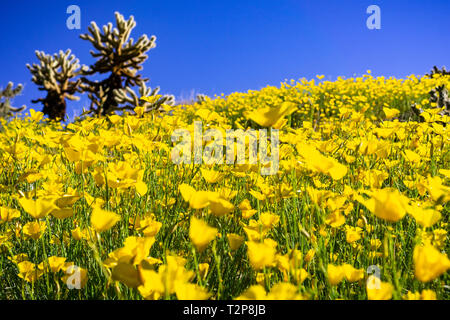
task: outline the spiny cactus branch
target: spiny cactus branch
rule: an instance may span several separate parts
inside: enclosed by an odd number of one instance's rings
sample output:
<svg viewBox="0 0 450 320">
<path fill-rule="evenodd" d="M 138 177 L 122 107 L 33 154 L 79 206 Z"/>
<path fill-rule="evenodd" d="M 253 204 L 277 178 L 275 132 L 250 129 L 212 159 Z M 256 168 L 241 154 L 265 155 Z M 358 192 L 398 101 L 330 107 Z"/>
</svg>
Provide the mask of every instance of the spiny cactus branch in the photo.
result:
<svg viewBox="0 0 450 320">
<path fill-rule="evenodd" d="M 443 112 L 448 115 L 450 115 L 450 100 L 448 91 L 445 87 L 445 85 L 441 85 L 433 89 L 429 92 L 430 96 L 430 102 L 435 103 L 436 103 L 437 107 L 438 108 L 442 109 L 442 108 L 446 109 Z"/>
<path fill-rule="evenodd" d="M 144 33 L 136 42 L 129 36 L 136 25 L 133 15 L 126 21 L 121 13 L 115 12 L 116 23 L 116 27 L 109 23 L 100 29 L 94 21 L 88 28 L 89 33 L 79 36 L 84 40 L 88 40 L 96 50 L 91 50 L 91 55 L 98 60 L 87 70 L 83 74 L 82 81 L 84 90 L 90 93 L 91 105 L 92 113 L 106 115 L 120 108 L 119 104 L 116 100 L 114 91 L 134 86 L 140 86 L 148 80 L 142 77 L 138 72 L 143 69 L 142 65 L 148 57 L 145 53 L 156 46 L 156 36 L 149 38 Z M 97 73 L 101 74 L 110 73 L 109 77 L 99 82 L 90 81 L 86 77 Z"/>
<path fill-rule="evenodd" d="M 30 71 L 32 75 L 32 81 L 38 85 L 38 89 L 42 91 L 47 91 L 47 97 L 32 100 L 33 103 L 41 102 L 44 106 L 43 110 L 44 114 L 48 115 L 50 119 L 64 119 L 66 112 L 66 98 L 70 100 L 80 100 L 74 94 L 81 91 L 81 79 L 71 80 L 80 75 L 82 71 L 85 67 L 80 67 L 79 60 L 72 54 L 70 48 L 66 52 L 60 51 L 53 55 L 47 54 L 42 51 L 36 51 L 36 55 L 41 64 L 34 63 L 31 65 L 27 63 L 27 67 Z"/>
<path fill-rule="evenodd" d="M 20 107 L 16 108 L 11 106 L 11 99 L 12 99 L 21 93 L 23 89 L 23 84 L 18 84 L 14 89 L 14 85 L 13 82 L 9 82 L 5 89 L 1 90 L 0 91 L 0 117 L 5 118 L 11 116 L 15 113 L 17 113 L 22 111 L 26 108 L 24 104 L 22 107 Z"/>
<path fill-rule="evenodd" d="M 151 89 L 150 87 L 147 87 L 144 82 L 139 88 L 138 95 L 132 88 L 128 87 L 124 89 L 119 89 L 114 91 L 116 101 L 120 104 L 129 104 L 124 107 L 129 110 L 133 110 L 135 107 L 140 106 L 145 108 L 144 112 L 148 112 L 159 109 L 163 104 L 169 105 L 173 105 L 175 99 L 173 95 L 158 95 L 160 88 Z M 140 99 L 142 97 L 154 97 L 154 101 L 152 102 L 145 101 Z"/>
<path fill-rule="evenodd" d="M 447 71 L 445 67 L 445 66 L 440 69 L 436 66 L 433 66 L 433 67 L 430 73 L 429 74 L 425 74 L 429 77 L 434 77 L 432 76 L 436 74 L 445 75 L 450 75 L 450 71 Z"/>
</svg>

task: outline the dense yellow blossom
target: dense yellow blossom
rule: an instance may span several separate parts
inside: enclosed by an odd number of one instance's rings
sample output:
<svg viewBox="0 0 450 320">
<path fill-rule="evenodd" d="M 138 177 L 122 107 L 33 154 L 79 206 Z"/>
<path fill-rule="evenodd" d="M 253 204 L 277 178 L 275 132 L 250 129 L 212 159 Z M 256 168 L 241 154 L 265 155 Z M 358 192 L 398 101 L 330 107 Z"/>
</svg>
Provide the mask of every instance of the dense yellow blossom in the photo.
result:
<svg viewBox="0 0 450 320">
<path fill-rule="evenodd" d="M 321 75 L 312 80 L 301 79 L 242 93 L 209 97 L 190 105 L 161 106 L 160 110 L 146 113 L 140 106 L 132 113 L 116 114 L 98 118 L 82 118 L 66 125 L 45 120 L 42 113 L 31 109 L 28 117 L 2 121 L 0 136 L 0 288 L 0 299 L 22 298 L 159 299 L 449 299 L 449 251 L 450 149 L 449 116 L 429 101 L 429 90 L 441 85 L 450 86 L 450 76 L 394 78 L 366 76 L 325 82 Z M 201 122 L 204 131 L 215 129 L 222 134 L 223 141 L 217 141 L 225 152 L 226 130 L 254 129 L 258 138 L 267 135 L 267 155 L 278 154 L 279 169 L 271 175 L 261 175 L 265 157 L 257 153 L 257 163 L 197 163 L 175 164 L 170 156 L 175 143 L 171 135 L 177 129 L 182 129 L 194 146 L 191 159 L 203 159 L 197 150 L 211 149 L 212 140 L 195 138 L 195 122 Z M 250 142 L 249 138 L 230 144 L 234 152 L 245 145 L 246 158 L 250 158 Z M 410 113 L 412 103 L 424 110 L 420 118 Z M 279 147 L 270 134 L 278 129 Z"/>
</svg>

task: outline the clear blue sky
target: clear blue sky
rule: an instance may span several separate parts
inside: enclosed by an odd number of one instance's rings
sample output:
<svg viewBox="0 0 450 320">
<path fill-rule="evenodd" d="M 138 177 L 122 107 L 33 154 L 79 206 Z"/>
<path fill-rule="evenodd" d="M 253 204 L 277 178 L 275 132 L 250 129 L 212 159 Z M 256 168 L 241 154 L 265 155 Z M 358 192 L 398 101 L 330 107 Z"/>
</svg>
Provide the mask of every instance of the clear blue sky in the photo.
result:
<svg viewBox="0 0 450 320">
<path fill-rule="evenodd" d="M 136 39 L 143 33 L 157 36 L 157 47 L 149 52 L 149 58 L 144 65 L 143 75 L 150 78 L 149 86 L 161 86 L 161 93 L 170 93 L 178 97 L 187 97 L 193 91 L 210 95 L 261 88 L 267 85 L 277 85 L 286 79 L 312 78 L 319 73 L 332 80 L 339 76 L 361 75 L 370 68 L 374 75 L 405 77 L 411 74 L 425 74 L 435 65 L 449 67 L 450 1 L 398 0 L 381 1 L 349 0 L 342 1 L 308 0 L 262 0 L 182 1 L 160 0 L 143 1 L 129 0 L 125 1 L 45 0 L 36 1 L 2 0 L 0 6 L 0 25 L 2 45 L 0 52 L 0 86 L 4 87 L 9 81 L 25 83 L 23 95 L 15 99 L 14 104 L 32 106 L 30 101 L 45 94 L 37 90 L 24 64 L 37 61 L 33 51 L 37 49 L 50 53 L 71 48 L 83 64 L 90 65 L 93 61 L 89 53 L 90 43 L 79 38 L 79 34 L 87 32 L 88 25 L 93 19 L 100 26 L 114 20 L 114 10 L 127 16 L 134 15 L 138 25 L 131 35 Z M 381 9 L 381 30 L 370 30 L 366 27 L 367 7 L 376 3 Z M 66 29 L 67 7 L 76 3 L 81 9 L 81 30 Z M 69 117 L 89 103 L 85 97 L 79 102 L 68 102 Z"/>
</svg>

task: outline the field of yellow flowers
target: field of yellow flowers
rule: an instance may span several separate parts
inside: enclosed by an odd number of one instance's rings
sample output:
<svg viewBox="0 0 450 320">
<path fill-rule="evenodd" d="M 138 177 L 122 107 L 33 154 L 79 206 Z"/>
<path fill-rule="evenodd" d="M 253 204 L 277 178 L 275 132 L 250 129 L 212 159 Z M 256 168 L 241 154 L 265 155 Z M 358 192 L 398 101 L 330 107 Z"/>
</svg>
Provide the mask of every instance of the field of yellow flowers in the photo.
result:
<svg viewBox="0 0 450 320">
<path fill-rule="evenodd" d="M 440 115 L 440 110 L 428 101 L 428 92 L 440 84 L 450 88 L 450 76 L 394 78 L 374 78 L 369 73 L 361 77 L 329 82 L 322 79 L 292 81 L 254 91 L 204 99 L 192 105 L 163 106 L 163 110 L 146 113 L 138 106 L 132 114 L 80 119 L 67 125 L 43 120 L 42 113 L 31 110 L 29 116 L 2 123 L 0 137 L 0 299 L 356 299 L 450 299 L 448 227 L 450 191 L 449 117 Z M 261 176 L 258 165 L 240 164 L 173 164 L 170 155 L 174 144 L 171 140 L 172 131 L 181 127 L 193 131 L 193 121 L 200 121 L 210 129 L 279 128 L 280 147 L 278 172 L 274 175 Z M 424 121 L 397 119 L 413 104 L 421 108 Z"/>
</svg>

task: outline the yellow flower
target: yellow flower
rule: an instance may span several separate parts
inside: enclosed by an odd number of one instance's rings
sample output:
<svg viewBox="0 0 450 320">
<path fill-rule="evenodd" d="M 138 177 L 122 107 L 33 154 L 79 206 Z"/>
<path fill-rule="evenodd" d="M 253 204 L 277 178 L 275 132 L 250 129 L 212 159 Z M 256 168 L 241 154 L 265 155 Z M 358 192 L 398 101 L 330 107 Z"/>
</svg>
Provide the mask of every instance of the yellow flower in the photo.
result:
<svg viewBox="0 0 450 320">
<path fill-rule="evenodd" d="M 434 209 L 430 208 L 424 208 L 417 203 L 412 205 L 408 207 L 408 212 L 412 216 L 413 216 L 417 223 L 425 228 L 430 227 L 437 223 L 441 218 L 441 216 L 440 212 Z"/>
<path fill-rule="evenodd" d="M 356 269 L 352 266 L 348 264 L 343 264 L 343 266 L 342 266 L 345 276 L 346 279 L 350 282 L 355 282 L 360 280 L 364 278 L 364 269 Z"/>
<path fill-rule="evenodd" d="M 232 189 L 222 187 L 217 191 L 220 197 L 224 199 L 229 200 L 233 199 L 237 194 L 237 191 L 233 191 Z"/>
<path fill-rule="evenodd" d="M 254 190 L 250 190 L 249 192 L 252 196 L 261 201 L 265 201 L 266 199 L 266 195 L 263 194 L 259 192 Z"/>
<path fill-rule="evenodd" d="M 444 247 L 447 236 L 447 231 L 443 229 L 437 229 L 433 230 L 432 240 L 432 244 L 437 248 L 440 249 Z"/>
<path fill-rule="evenodd" d="M 110 211 L 104 210 L 98 207 L 94 207 L 93 211 L 91 215 L 91 226 L 98 232 L 103 232 L 112 228 L 117 222 L 121 220 L 120 216 L 115 213 Z"/>
<path fill-rule="evenodd" d="M 82 230 L 78 227 L 75 227 L 77 228 L 71 230 L 71 234 L 74 239 L 78 241 L 84 239 L 86 240 L 90 238 L 87 230 Z"/>
<path fill-rule="evenodd" d="M 200 263 L 199 266 L 199 272 L 202 279 L 205 279 L 208 273 L 209 269 L 209 264 L 207 263 Z"/>
<path fill-rule="evenodd" d="M 35 219 L 40 219 L 46 216 L 54 210 L 59 208 L 54 204 L 55 199 L 51 198 L 47 199 L 44 198 L 35 200 L 24 198 L 20 198 L 18 201 L 27 213 L 31 215 Z"/>
<path fill-rule="evenodd" d="M 121 116 L 114 114 L 109 116 L 108 115 L 109 120 L 114 124 L 116 124 L 123 119 Z"/>
<path fill-rule="evenodd" d="M 149 269 L 139 268 L 139 273 L 141 281 L 143 284 L 138 287 L 138 290 L 145 300 L 158 300 L 165 291 L 165 286 L 163 282 L 161 274 L 158 274 L 155 270 Z"/>
<path fill-rule="evenodd" d="M 391 119 L 397 116 L 400 112 L 400 111 L 396 109 L 383 107 L 383 110 L 386 116 L 386 119 Z"/>
<path fill-rule="evenodd" d="M 245 290 L 241 295 L 236 298 L 236 300 L 267 300 L 267 294 L 263 286 L 259 285 L 254 285 Z"/>
<path fill-rule="evenodd" d="M 51 256 L 53 257 L 49 257 L 47 262 L 43 261 L 40 265 L 39 263 L 39 267 L 41 270 L 45 270 L 48 268 L 49 271 L 55 273 L 56 273 L 61 270 L 63 268 L 67 258 L 63 257 Z"/>
<path fill-rule="evenodd" d="M 406 149 L 404 151 L 405 158 L 409 161 L 415 163 L 419 163 L 421 161 L 421 157 L 416 153 L 410 150 Z"/>
<path fill-rule="evenodd" d="M 147 193 L 148 189 L 147 185 L 144 181 L 140 180 L 138 180 L 135 182 L 135 186 L 136 190 L 140 196 L 144 196 Z"/>
<path fill-rule="evenodd" d="M 143 229 L 142 231 L 145 237 L 154 237 L 159 231 L 162 226 L 162 223 L 154 220 L 154 218 L 150 217 L 152 218 L 147 218 L 142 220 L 141 222 L 141 226 Z"/>
<path fill-rule="evenodd" d="M 331 285 L 336 285 L 338 284 L 344 279 L 345 275 L 344 269 L 340 266 L 336 266 L 331 264 L 328 264 L 327 269 L 328 281 L 329 281 Z"/>
<path fill-rule="evenodd" d="M 16 264 L 17 264 L 24 261 L 28 261 L 29 258 L 27 254 L 23 253 L 19 254 L 18 254 L 11 257 L 8 257 L 9 260 Z"/>
<path fill-rule="evenodd" d="M 43 112 L 37 112 L 33 109 L 30 109 L 30 116 L 31 118 L 34 122 L 38 122 L 43 118 L 44 114 Z"/>
<path fill-rule="evenodd" d="M 305 300 L 305 297 L 298 292 L 298 287 L 290 283 L 282 282 L 275 284 L 267 295 L 267 300 Z"/>
<path fill-rule="evenodd" d="M 252 217 L 257 211 L 257 210 L 252 209 L 251 205 L 248 199 L 244 199 L 239 205 L 239 209 L 240 209 L 242 213 L 242 217 L 245 219 L 248 219 Z"/>
<path fill-rule="evenodd" d="M 132 264 L 120 262 L 116 265 L 115 265 L 112 271 L 111 275 L 113 280 L 121 282 L 131 288 L 136 288 L 142 284 L 141 281 L 138 270 L 137 271 L 136 267 Z"/>
<path fill-rule="evenodd" d="M 206 289 L 199 286 L 195 284 L 189 283 L 178 283 L 175 287 L 175 292 L 179 300 L 205 300 L 209 298 L 211 296 Z"/>
<path fill-rule="evenodd" d="M 280 216 L 274 214 L 269 212 L 265 212 L 260 214 L 260 221 L 262 225 L 265 230 L 269 230 L 273 228 L 274 226 L 278 224 L 280 220 Z"/>
<path fill-rule="evenodd" d="M 383 282 L 381 281 L 376 277 L 372 275 L 368 277 L 367 282 L 366 288 L 369 301 L 370 300 L 388 300 L 392 299 L 392 294 L 394 289 L 393 286 L 389 283 Z"/>
<path fill-rule="evenodd" d="M 224 199 L 217 195 L 210 193 L 209 199 L 210 203 L 210 210 L 212 214 L 218 217 L 220 217 L 230 213 L 234 210 L 234 205 L 225 199 Z"/>
<path fill-rule="evenodd" d="M 109 253 L 108 258 L 104 261 L 104 265 L 108 267 L 114 267 L 118 264 L 122 263 L 134 265 L 140 264 L 142 260 L 147 259 L 149 252 L 155 241 L 155 237 L 142 237 L 130 236 L 125 239 L 124 246 L 113 251 L 114 252 Z M 125 267 L 121 267 L 125 270 Z"/>
<path fill-rule="evenodd" d="M 450 169 L 439 169 L 439 173 L 443 175 L 447 178 L 450 179 Z"/>
<path fill-rule="evenodd" d="M 327 174 L 331 176 L 333 180 L 340 180 L 346 175 L 348 171 L 347 167 L 341 164 L 333 158 L 329 158 L 324 156 L 318 151 L 316 147 L 306 144 L 299 144 L 297 147 L 299 153 L 303 159 L 309 169 L 322 173 Z"/>
<path fill-rule="evenodd" d="M 151 96 L 143 96 L 139 99 L 145 101 L 152 104 L 158 101 L 162 96 L 160 95 L 155 95 Z"/>
<path fill-rule="evenodd" d="M 223 178 L 224 174 L 220 172 L 212 170 L 201 169 L 201 172 L 203 177 L 209 184 L 213 184 L 217 182 Z"/>
<path fill-rule="evenodd" d="M 36 268 L 36 265 L 28 261 L 24 261 L 17 264 L 19 271 L 19 272 L 18 276 L 28 282 L 34 282 L 38 279 L 43 275 L 43 271 Z"/>
<path fill-rule="evenodd" d="M 414 249 L 413 256 L 415 272 L 415 277 L 422 282 L 428 282 L 435 279 L 447 271 L 450 267 L 450 261 L 446 255 L 441 253 L 435 248 L 429 244 L 422 245 L 417 245 Z"/>
<path fill-rule="evenodd" d="M 297 105 L 293 103 L 289 102 L 285 102 L 277 107 L 265 107 L 249 112 L 245 112 L 244 115 L 248 118 L 254 121 L 263 127 L 270 127 L 274 125 L 279 121 L 285 116 L 290 114 L 298 110 Z"/>
<path fill-rule="evenodd" d="M 361 235 L 362 229 L 359 227 L 352 227 L 347 225 L 345 226 L 346 236 L 346 240 L 348 243 L 352 243 L 361 239 Z"/>
<path fill-rule="evenodd" d="M 110 163 L 108 166 L 108 171 L 106 176 L 108 181 L 108 186 L 112 188 L 120 188 L 125 189 L 134 186 L 137 192 L 142 196 L 146 194 L 147 190 L 147 185 L 142 180 L 143 175 L 145 171 L 131 167 L 130 163 L 124 161 L 120 161 L 117 163 Z"/>
<path fill-rule="evenodd" d="M 398 190 L 391 188 L 377 189 L 370 193 L 372 198 L 366 201 L 360 199 L 363 197 L 357 199 L 363 204 L 375 215 L 380 218 L 391 222 L 395 222 L 401 220 L 405 216 L 408 204 L 408 198 L 402 195 Z"/>
<path fill-rule="evenodd" d="M 68 218 L 74 215 L 74 213 L 73 209 L 69 207 L 70 208 L 58 208 L 51 212 L 51 215 L 55 217 L 55 218 L 62 219 Z"/>
<path fill-rule="evenodd" d="M 201 209 L 206 207 L 210 205 L 210 199 L 211 195 L 209 191 L 197 191 L 192 187 L 186 184 L 181 184 L 179 187 L 180 192 L 185 201 L 189 202 L 190 207 L 194 209 Z"/>
<path fill-rule="evenodd" d="M 63 268 L 62 269 L 66 274 L 62 277 L 62 281 L 70 288 L 79 290 L 83 288 L 84 288 L 87 283 L 88 279 L 88 270 L 77 266 L 72 262 L 66 262 Z"/>
<path fill-rule="evenodd" d="M 45 231 L 47 227 L 46 223 L 43 221 L 34 221 L 26 224 L 23 228 L 23 232 L 26 237 L 35 240 L 39 239 Z"/>
<path fill-rule="evenodd" d="M 202 252 L 208 245 L 215 238 L 218 231 L 216 228 L 211 227 L 203 221 L 192 216 L 189 232 L 189 236 L 192 242 L 198 251 Z"/>
<path fill-rule="evenodd" d="M 432 177 L 428 177 L 426 181 L 426 185 L 425 187 L 428 192 L 433 200 L 437 201 L 442 197 L 444 201 L 448 201 L 448 200 L 450 196 L 450 187 L 448 187 L 442 184 L 442 180 L 439 176 L 436 176 Z"/>
<path fill-rule="evenodd" d="M 382 245 L 380 244 L 382 244 L 380 239 L 371 239 L 370 242 L 370 249 L 375 251 L 376 250 Z"/>
<path fill-rule="evenodd" d="M 315 251 L 314 249 L 310 249 L 306 254 L 304 260 L 307 262 L 313 261 L 311 260 L 313 259 L 315 255 Z"/>
<path fill-rule="evenodd" d="M 244 241 L 244 237 L 233 233 L 228 233 L 227 236 L 228 240 L 231 250 L 235 251 L 236 250 L 241 246 Z"/>
<path fill-rule="evenodd" d="M 421 299 L 424 300 L 437 300 L 435 291 L 430 290 L 423 290 L 421 293 Z"/>
<path fill-rule="evenodd" d="M 259 285 L 264 286 L 265 281 L 266 277 L 264 273 L 258 272 L 256 276 L 256 281 Z"/>
<path fill-rule="evenodd" d="M 434 291 L 424 289 L 421 293 L 417 292 L 409 292 L 405 295 L 403 297 L 404 300 L 437 300 L 436 294 Z"/>
<path fill-rule="evenodd" d="M 167 264 L 159 267 L 158 272 L 159 281 L 151 272 L 152 270 L 141 269 L 141 278 L 143 279 L 144 285 L 143 286 L 156 291 L 156 289 L 160 290 L 160 280 L 163 285 L 163 290 L 159 292 L 162 294 L 166 293 L 170 294 L 175 293 L 178 285 L 191 281 L 194 276 L 194 272 L 184 269 L 185 260 L 174 256 L 167 256 Z M 147 283 L 150 281 L 155 281 L 155 283 Z M 156 285 L 159 288 L 155 288 Z"/>
<path fill-rule="evenodd" d="M 385 172 L 378 170 L 369 170 L 364 172 L 363 179 L 363 183 L 368 186 L 374 188 L 380 188 L 383 182 L 387 179 L 389 175 Z"/>
<path fill-rule="evenodd" d="M 10 208 L 4 207 L 0 207 L 0 224 L 11 221 L 16 218 L 20 218 L 20 213 L 18 210 Z"/>
<path fill-rule="evenodd" d="M 346 220 L 344 215 L 342 214 L 337 210 L 327 215 L 325 222 L 325 223 L 329 225 L 334 228 L 337 228 L 341 226 L 345 223 Z"/>
<path fill-rule="evenodd" d="M 247 242 L 249 260 L 252 267 L 256 270 L 260 270 L 266 267 L 272 266 L 275 261 L 275 255 L 276 251 L 273 242 L 267 240 L 269 239 L 265 239 L 264 243 L 260 243 L 253 241 Z"/>
<path fill-rule="evenodd" d="M 311 275 L 303 268 L 295 268 L 290 270 L 291 275 L 293 278 L 295 283 L 302 283 Z"/>
<path fill-rule="evenodd" d="M 403 296 L 403 300 L 421 300 L 421 299 L 420 295 L 421 296 L 419 292 L 409 292 Z"/>
<path fill-rule="evenodd" d="M 142 116 L 145 112 L 145 107 L 140 107 L 138 106 L 134 108 L 134 112 L 135 112 L 137 117 L 142 117 Z M 140 98 L 143 100 L 145 99 Z"/>
</svg>

